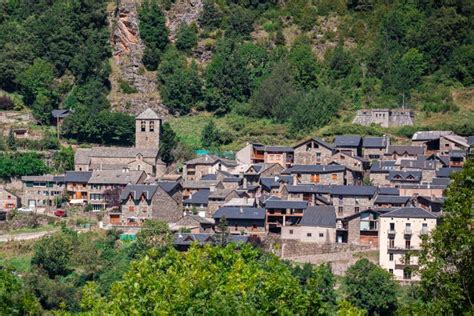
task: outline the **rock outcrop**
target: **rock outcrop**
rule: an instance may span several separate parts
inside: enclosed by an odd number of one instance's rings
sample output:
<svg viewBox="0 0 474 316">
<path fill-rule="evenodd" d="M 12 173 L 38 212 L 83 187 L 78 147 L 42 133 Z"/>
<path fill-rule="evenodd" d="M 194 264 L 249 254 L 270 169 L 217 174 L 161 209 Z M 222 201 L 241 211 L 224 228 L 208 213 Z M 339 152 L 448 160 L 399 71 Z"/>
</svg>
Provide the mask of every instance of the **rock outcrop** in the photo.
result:
<svg viewBox="0 0 474 316">
<path fill-rule="evenodd" d="M 166 13 L 167 22 L 167 26 L 170 31 L 170 35 L 169 36 L 171 41 L 174 41 L 179 27 L 183 23 L 189 24 L 195 22 L 196 22 L 203 8 L 203 0 L 176 0 L 172 7 Z"/>
<path fill-rule="evenodd" d="M 142 58 L 145 48 L 144 42 L 140 39 L 138 9 L 141 1 L 127 0 L 120 0 L 113 8 L 109 14 L 111 33 L 110 39 L 113 52 L 111 81 L 112 87 L 109 97 L 112 107 L 116 110 L 137 115 L 147 108 L 151 108 L 157 112 L 160 116 L 165 117 L 169 115 L 169 111 L 165 106 L 161 104 L 159 93 L 156 84 L 156 73 L 147 71 L 142 63 Z M 127 94 L 120 90 L 120 83 L 129 85 L 138 91 L 135 93 Z"/>
</svg>

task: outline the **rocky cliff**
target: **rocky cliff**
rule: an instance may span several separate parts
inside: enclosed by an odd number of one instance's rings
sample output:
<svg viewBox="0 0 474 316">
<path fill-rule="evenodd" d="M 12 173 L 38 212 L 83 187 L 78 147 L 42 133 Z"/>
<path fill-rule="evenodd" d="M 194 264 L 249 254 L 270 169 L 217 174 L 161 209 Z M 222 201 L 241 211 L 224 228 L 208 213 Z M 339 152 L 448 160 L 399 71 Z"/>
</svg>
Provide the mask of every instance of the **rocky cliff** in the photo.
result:
<svg viewBox="0 0 474 316">
<path fill-rule="evenodd" d="M 137 0 L 119 0 L 109 6 L 109 19 L 111 31 L 110 41 L 113 52 L 111 81 L 112 87 L 109 97 L 112 107 L 116 110 L 133 114 L 137 114 L 149 107 L 153 109 L 162 116 L 165 117 L 169 115 L 168 109 L 161 103 L 158 89 L 156 85 L 156 73 L 147 71 L 142 63 L 142 58 L 145 46 L 140 37 L 138 11 L 141 1 Z M 124 85 L 132 88 L 126 94 L 123 90 Z"/>
</svg>

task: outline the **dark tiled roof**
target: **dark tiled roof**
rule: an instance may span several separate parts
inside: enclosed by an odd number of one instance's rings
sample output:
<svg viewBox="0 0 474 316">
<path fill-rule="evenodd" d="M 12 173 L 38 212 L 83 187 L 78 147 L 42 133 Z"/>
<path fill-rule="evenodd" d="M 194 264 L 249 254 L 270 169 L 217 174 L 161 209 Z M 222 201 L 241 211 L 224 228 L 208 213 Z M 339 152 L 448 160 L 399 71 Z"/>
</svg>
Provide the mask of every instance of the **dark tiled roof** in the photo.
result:
<svg viewBox="0 0 474 316">
<path fill-rule="evenodd" d="M 437 218 L 437 216 L 422 208 L 416 207 L 403 207 L 384 214 L 380 216 L 383 217 L 388 217 L 407 218 Z"/>
<path fill-rule="evenodd" d="M 264 206 L 268 209 L 306 209 L 308 205 L 308 202 L 304 201 L 300 201 L 280 200 L 267 200 Z"/>
<path fill-rule="evenodd" d="M 385 153 L 389 155 L 396 154 L 401 155 L 406 153 L 413 156 L 418 155 L 416 156 L 422 155 L 424 154 L 424 150 L 422 146 L 410 146 L 394 145 L 390 145 L 392 146 L 388 146 L 387 153 Z"/>
<path fill-rule="evenodd" d="M 131 184 L 128 184 L 122 191 L 120 195 L 120 198 L 122 201 L 128 199 L 128 197 L 131 193 L 133 199 L 136 200 L 140 199 L 140 198 L 143 194 L 147 200 L 151 200 L 153 196 L 157 190 L 158 186 L 156 185 Z"/>
<path fill-rule="evenodd" d="M 333 145 L 326 142 L 320 138 L 316 137 L 310 139 L 308 139 L 299 143 L 293 147 L 296 148 L 300 146 L 305 144 L 310 141 L 314 141 L 315 142 L 321 146 L 322 146 L 330 150 L 334 150 L 335 149 Z"/>
<path fill-rule="evenodd" d="M 370 171 L 372 173 L 387 173 L 391 170 L 396 170 L 395 161 L 391 160 L 384 160 L 382 161 L 377 161 L 371 166 Z"/>
<path fill-rule="evenodd" d="M 294 152 L 294 150 L 292 147 L 280 146 L 265 146 L 264 149 L 265 152 L 277 153 L 281 152 L 290 153 Z"/>
<path fill-rule="evenodd" d="M 277 180 L 276 182 L 274 177 L 270 177 L 272 178 L 260 178 L 260 183 L 263 189 L 269 190 L 273 188 L 277 188 L 281 185 L 280 184 Z"/>
<path fill-rule="evenodd" d="M 435 170 L 438 164 L 438 163 L 435 159 L 435 161 L 426 160 L 424 156 L 421 156 L 414 160 L 409 159 L 405 160 L 405 159 L 400 161 L 400 166 L 404 168 L 413 168 L 425 170 Z"/>
<path fill-rule="evenodd" d="M 461 150 L 454 150 L 449 152 L 449 157 L 458 158 L 464 158 L 466 156 L 466 152 Z"/>
<path fill-rule="evenodd" d="M 385 137 L 364 137 L 362 147 L 365 148 L 385 148 L 387 144 L 386 139 Z"/>
<path fill-rule="evenodd" d="M 336 228 L 336 214 L 334 206 L 315 206 L 313 207 L 308 207 L 305 211 L 301 220 L 300 225 L 305 226 L 321 227 Z"/>
<path fill-rule="evenodd" d="M 373 186 L 366 186 L 344 185 L 338 185 L 336 186 L 332 186 L 331 192 L 331 195 L 362 196 L 370 196 L 370 197 L 374 196 L 377 190 L 377 187 Z"/>
<path fill-rule="evenodd" d="M 264 220 L 266 216 L 265 209 L 261 208 L 247 207 L 221 207 L 214 213 L 213 218 L 218 219 L 224 217 L 227 219 L 247 219 L 260 220 Z"/>
<path fill-rule="evenodd" d="M 55 109 L 54 111 L 53 109 L 51 113 L 53 118 L 63 118 L 67 117 L 70 113 L 71 112 L 67 109 Z"/>
<path fill-rule="evenodd" d="M 201 180 L 217 180 L 217 175 L 215 174 L 208 174 L 203 176 L 202 175 Z"/>
<path fill-rule="evenodd" d="M 457 168 L 445 167 L 447 168 L 442 168 L 437 171 L 436 173 L 436 177 L 441 178 L 447 178 L 454 172 L 460 171 L 463 169 L 461 168 Z"/>
<path fill-rule="evenodd" d="M 242 178 L 238 177 L 227 177 L 222 180 L 222 181 L 228 183 L 235 182 L 239 183 L 242 182 Z"/>
<path fill-rule="evenodd" d="M 57 183 L 64 183 L 65 179 L 65 176 L 63 175 L 61 176 L 53 176 L 53 181 Z"/>
<path fill-rule="evenodd" d="M 83 183 L 87 183 L 90 179 L 92 175 L 92 172 L 90 171 L 66 171 L 65 177 L 64 181 L 67 182 Z"/>
<path fill-rule="evenodd" d="M 399 194 L 399 190 L 398 188 L 390 187 L 379 187 L 379 195 L 393 195 L 398 196 Z"/>
<path fill-rule="evenodd" d="M 340 136 L 336 136 L 334 144 L 337 147 L 353 147 L 355 148 L 360 146 L 361 144 L 361 137 L 357 135 L 338 135 Z"/>
<path fill-rule="evenodd" d="M 292 167 L 287 169 L 289 173 L 313 173 L 311 174 L 324 173 L 342 172 L 346 169 L 344 166 L 338 165 L 293 165 Z"/>
<path fill-rule="evenodd" d="M 471 147 L 474 143 L 474 136 L 468 136 L 467 138 L 467 142 Z"/>
<path fill-rule="evenodd" d="M 422 172 L 420 171 L 390 171 L 388 176 L 387 179 L 391 181 L 415 182 L 417 182 L 421 181 L 422 176 Z"/>
<path fill-rule="evenodd" d="M 450 184 L 451 180 L 450 178 L 438 178 L 436 177 L 432 179 L 432 184 L 435 185 L 443 185 L 448 186 Z"/>
<path fill-rule="evenodd" d="M 407 204 L 410 199 L 410 197 L 404 196 L 384 195 L 379 195 L 376 199 L 374 203 L 377 204 Z"/>
<path fill-rule="evenodd" d="M 154 112 L 151 108 L 147 108 L 146 110 L 139 114 L 136 118 L 137 120 L 144 119 L 142 120 L 151 119 L 160 119 L 160 118 L 155 111 Z"/>
<path fill-rule="evenodd" d="M 162 181 L 158 182 L 158 184 L 164 191 L 168 193 L 172 191 L 178 186 L 180 185 L 180 183 L 176 181 Z"/>
<path fill-rule="evenodd" d="M 288 192 L 291 193 L 317 193 L 317 187 L 313 184 L 300 184 L 296 185 L 287 185 L 286 187 Z"/>
<path fill-rule="evenodd" d="M 438 139 L 446 135 L 452 134 L 452 132 L 450 131 L 420 131 L 415 133 L 414 133 L 412 137 L 412 140 L 419 141 L 426 141 Z"/>
<path fill-rule="evenodd" d="M 202 204 L 207 205 L 208 203 L 210 191 L 208 190 L 200 190 L 196 192 L 191 196 L 191 197 L 183 201 L 183 204 Z"/>
</svg>

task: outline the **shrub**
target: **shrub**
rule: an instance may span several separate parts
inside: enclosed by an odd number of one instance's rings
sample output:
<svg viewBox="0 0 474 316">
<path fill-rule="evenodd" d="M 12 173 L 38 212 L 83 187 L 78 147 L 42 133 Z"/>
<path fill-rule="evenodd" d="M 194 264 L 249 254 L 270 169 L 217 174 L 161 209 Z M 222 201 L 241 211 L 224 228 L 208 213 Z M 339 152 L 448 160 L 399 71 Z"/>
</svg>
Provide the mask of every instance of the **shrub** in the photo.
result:
<svg viewBox="0 0 474 316">
<path fill-rule="evenodd" d="M 119 87 L 122 92 L 126 94 L 130 94 L 137 93 L 138 91 L 134 86 L 130 85 L 127 81 L 123 80 L 119 80 Z"/>
</svg>

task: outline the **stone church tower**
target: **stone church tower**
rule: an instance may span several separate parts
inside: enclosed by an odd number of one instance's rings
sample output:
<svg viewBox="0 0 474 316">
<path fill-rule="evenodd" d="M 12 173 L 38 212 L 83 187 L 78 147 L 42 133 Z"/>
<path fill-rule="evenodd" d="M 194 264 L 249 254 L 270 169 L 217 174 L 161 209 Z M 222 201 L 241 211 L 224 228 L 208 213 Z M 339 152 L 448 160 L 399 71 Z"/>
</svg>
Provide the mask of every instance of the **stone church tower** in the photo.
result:
<svg viewBox="0 0 474 316">
<path fill-rule="evenodd" d="M 149 108 L 143 112 L 136 117 L 135 121 L 136 125 L 135 140 L 135 147 L 138 148 L 155 149 L 159 149 L 160 144 L 161 118 L 151 109 Z"/>
</svg>

